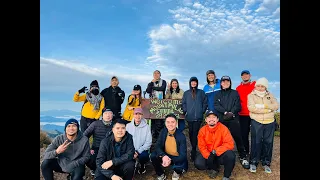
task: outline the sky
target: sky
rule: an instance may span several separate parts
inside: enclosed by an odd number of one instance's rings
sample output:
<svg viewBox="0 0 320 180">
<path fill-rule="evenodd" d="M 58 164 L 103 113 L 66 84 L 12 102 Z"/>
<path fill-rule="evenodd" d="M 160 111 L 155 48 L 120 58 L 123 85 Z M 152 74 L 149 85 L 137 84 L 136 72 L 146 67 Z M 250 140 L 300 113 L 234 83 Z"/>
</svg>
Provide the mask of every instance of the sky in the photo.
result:
<svg viewBox="0 0 320 180">
<path fill-rule="evenodd" d="M 265 76 L 269 81 L 269 90 L 280 101 L 280 0 L 154 0 L 97 0 L 93 1 L 79 0 L 62 0 L 48 1 L 40 0 L 40 111 L 56 109 L 67 109 L 77 111 L 81 110 L 82 103 L 77 103 L 72 101 L 74 93 L 84 86 L 88 87 L 91 81 L 98 80 L 101 90 L 110 86 L 110 78 L 114 75 L 118 77 L 120 82 L 119 86 L 125 91 L 127 99 L 135 84 L 139 84 L 144 91 L 148 84 L 153 78 L 153 70 L 161 70 L 161 78 L 169 82 L 173 78 L 177 78 L 182 89 L 187 91 L 190 77 L 195 76 L 199 79 L 199 88 L 203 88 L 206 83 L 206 71 L 210 69 L 214 70 L 218 78 L 224 75 L 230 75 L 233 89 L 241 82 L 240 72 L 245 69 L 251 72 L 253 81 Z"/>
</svg>

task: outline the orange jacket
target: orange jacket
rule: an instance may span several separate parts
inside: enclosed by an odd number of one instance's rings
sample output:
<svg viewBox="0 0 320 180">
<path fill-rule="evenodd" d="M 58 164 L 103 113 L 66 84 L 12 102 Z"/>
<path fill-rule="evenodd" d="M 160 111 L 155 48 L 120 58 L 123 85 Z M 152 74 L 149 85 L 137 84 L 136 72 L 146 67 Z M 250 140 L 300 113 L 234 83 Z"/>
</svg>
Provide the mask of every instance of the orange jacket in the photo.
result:
<svg viewBox="0 0 320 180">
<path fill-rule="evenodd" d="M 199 131 L 198 136 L 198 147 L 200 151 L 200 152 L 205 159 L 209 159 L 208 158 L 213 149 L 214 150 L 216 151 L 216 155 L 219 156 L 228 150 L 233 150 L 234 148 L 234 141 L 231 134 L 229 130 L 226 126 L 219 122 L 218 122 L 216 126 L 214 128 L 210 128 L 208 124 L 202 127 Z"/>
</svg>

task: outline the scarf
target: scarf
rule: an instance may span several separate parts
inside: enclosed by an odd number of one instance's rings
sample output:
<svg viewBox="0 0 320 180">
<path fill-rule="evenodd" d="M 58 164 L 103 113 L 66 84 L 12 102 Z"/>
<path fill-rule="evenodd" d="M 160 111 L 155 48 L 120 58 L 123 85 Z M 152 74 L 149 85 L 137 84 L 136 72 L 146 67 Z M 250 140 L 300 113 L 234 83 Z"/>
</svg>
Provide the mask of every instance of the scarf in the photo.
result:
<svg viewBox="0 0 320 180">
<path fill-rule="evenodd" d="M 163 82 L 163 80 L 161 78 L 158 80 L 158 84 L 157 85 L 154 81 L 153 83 L 154 87 L 161 87 Z M 162 94 L 162 91 L 160 91 L 152 90 L 152 94 L 154 98 L 157 97 L 158 97 L 158 96 L 157 92 L 161 92 Z"/>
<path fill-rule="evenodd" d="M 254 90 L 256 94 L 260 97 L 264 97 L 267 93 L 266 91 L 261 92 L 261 91 Z"/>
<path fill-rule="evenodd" d="M 91 93 L 87 92 L 86 94 L 86 98 L 90 103 L 94 105 L 94 110 L 99 110 L 100 108 L 100 103 L 102 99 L 102 95 L 101 97 L 100 93 L 97 95 L 95 95 Z"/>
<path fill-rule="evenodd" d="M 106 121 L 102 119 L 103 124 L 107 126 L 110 126 L 112 122 L 110 119 L 110 121 Z"/>
</svg>

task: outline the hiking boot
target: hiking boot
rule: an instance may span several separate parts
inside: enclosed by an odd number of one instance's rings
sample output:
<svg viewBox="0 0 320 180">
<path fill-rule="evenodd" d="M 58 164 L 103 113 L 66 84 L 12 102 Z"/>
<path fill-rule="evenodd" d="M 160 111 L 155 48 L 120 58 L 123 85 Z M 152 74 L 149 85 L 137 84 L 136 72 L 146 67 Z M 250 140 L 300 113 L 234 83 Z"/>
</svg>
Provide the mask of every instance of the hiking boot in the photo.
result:
<svg viewBox="0 0 320 180">
<path fill-rule="evenodd" d="M 250 164 L 250 168 L 249 171 L 255 173 L 256 171 L 256 166 L 252 164 Z"/>
<path fill-rule="evenodd" d="M 165 180 L 166 178 L 165 174 L 161 174 L 163 175 L 157 177 L 156 180 Z"/>
<path fill-rule="evenodd" d="M 144 164 L 142 165 L 141 165 L 138 171 L 139 174 L 143 174 L 146 173 L 146 169 Z"/>
<path fill-rule="evenodd" d="M 224 176 L 222 180 L 230 180 L 230 178 L 225 177 Z"/>
<path fill-rule="evenodd" d="M 264 166 L 263 167 L 266 173 L 272 173 L 272 172 L 269 166 L 266 165 Z"/>
<path fill-rule="evenodd" d="M 245 158 L 240 158 L 240 162 L 243 168 L 248 169 L 250 168 L 250 165 L 247 159 Z"/>
<path fill-rule="evenodd" d="M 90 174 L 93 176 L 95 176 L 95 171 L 94 170 L 90 170 Z"/>
<path fill-rule="evenodd" d="M 179 180 L 180 175 L 174 171 L 172 175 L 172 180 Z"/>
<path fill-rule="evenodd" d="M 208 173 L 209 177 L 213 179 L 217 177 L 218 173 L 217 171 L 213 170 L 208 170 Z"/>
</svg>

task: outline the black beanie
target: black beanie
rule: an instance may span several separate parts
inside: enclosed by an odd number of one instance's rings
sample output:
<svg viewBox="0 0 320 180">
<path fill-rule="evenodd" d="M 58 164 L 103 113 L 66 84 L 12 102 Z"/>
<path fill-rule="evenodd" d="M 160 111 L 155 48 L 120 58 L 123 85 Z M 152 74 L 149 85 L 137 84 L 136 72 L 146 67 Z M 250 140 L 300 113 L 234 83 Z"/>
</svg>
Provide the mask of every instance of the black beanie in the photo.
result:
<svg viewBox="0 0 320 180">
<path fill-rule="evenodd" d="M 98 81 L 96 80 L 95 80 L 90 83 L 90 87 L 95 86 L 99 87 Z"/>
<path fill-rule="evenodd" d="M 72 118 L 73 119 L 69 119 L 65 124 L 65 130 L 66 128 L 69 124 L 76 124 L 79 132 L 79 124 L 77 120 Z"/>
</svg>

